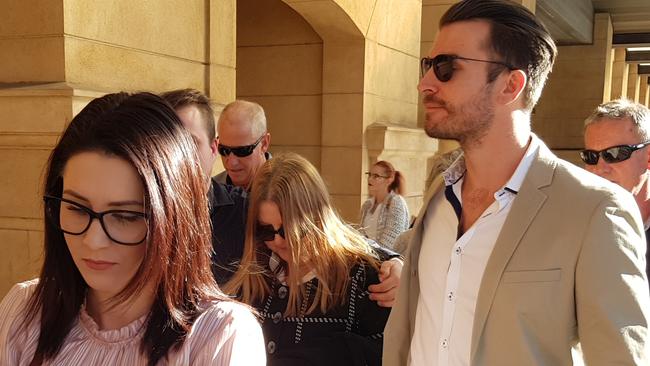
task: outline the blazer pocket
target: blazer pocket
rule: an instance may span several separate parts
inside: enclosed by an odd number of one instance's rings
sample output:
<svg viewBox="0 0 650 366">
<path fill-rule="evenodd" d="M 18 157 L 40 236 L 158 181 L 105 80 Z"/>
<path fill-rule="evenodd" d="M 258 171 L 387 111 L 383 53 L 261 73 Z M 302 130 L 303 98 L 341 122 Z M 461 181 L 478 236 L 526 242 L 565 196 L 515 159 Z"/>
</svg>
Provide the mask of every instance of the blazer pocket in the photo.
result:
<svg viewBox="0 0 650 366">
<path fill-rule="evenodd" d="M 550 269 L 548 270 L 540 270 L 518 271 L 507 271 L 503 273 L 502 280 L 503 283 L 511 283 L 534 282 L 547 282 L 560 281 L 562 269 Z"/>
</svg>

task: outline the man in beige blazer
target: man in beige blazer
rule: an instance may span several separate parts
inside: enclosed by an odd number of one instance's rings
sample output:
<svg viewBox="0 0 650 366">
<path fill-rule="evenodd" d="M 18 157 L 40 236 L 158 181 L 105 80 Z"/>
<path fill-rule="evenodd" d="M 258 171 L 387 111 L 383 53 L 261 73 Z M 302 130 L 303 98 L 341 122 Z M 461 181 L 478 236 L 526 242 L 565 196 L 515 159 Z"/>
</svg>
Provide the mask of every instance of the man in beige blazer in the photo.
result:
<svg viewBox="0 0 650 366">
<path fill-rule="evenodd" d="M 645 269 L 645 240 L 640 215 L 632 196 L 619 187 L 557 158 L 530 130 L 530 116 L 556 55 L 556 47 L 544 26 L 525 8 L 504 0 L 466 0 L 453 5 L 440 21 L 440 29 L 429 57 L 422 59 L 422 78 L 419 85 L 425 109 L 425 130 L 430 137 L 459 140 L 462 152 L 437 167 L 409 243 L 398 297 L 385 330 L 383 365 L 387 366 L 408 365 L 570 365 L 583 361 L 588 365 L 650 365 L 647 336 L 650 299 Z"/>
</svg>

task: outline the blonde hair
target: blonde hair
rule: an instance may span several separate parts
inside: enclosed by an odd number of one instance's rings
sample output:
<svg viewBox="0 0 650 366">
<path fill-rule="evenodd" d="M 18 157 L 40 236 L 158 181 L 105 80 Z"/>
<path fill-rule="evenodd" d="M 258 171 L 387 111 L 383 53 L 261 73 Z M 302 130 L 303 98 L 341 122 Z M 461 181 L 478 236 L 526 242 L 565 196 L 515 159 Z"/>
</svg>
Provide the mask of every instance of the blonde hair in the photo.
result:
<svg viewBox="0 0 650 366">
<path fill-rule="evenodd" d="M 313 299 L 302 315 L 308 314 L 319 308 L 323 313 L 346 302 L 350 271 L 354 265 L 364 263 L 378 269 L 378 259 L 372 248 L 360 234 L 342 221 L 332 207 L 327 189 L 317 170 L 305 159 L 297 154 L 286 153 L 268 160 L 258 171 L 252 183 L 243 257 L 238 271 L 223 288 L 227 293 L 240 295 L 242 301 L 249 304 L 263 300 L 271 291 L 267 280 L 276 275 L 269 267 L 269 252 L 264 243 L 257 243 L 255 230 L 260 204 L 265 201 L 275 203 L 280 211 L 286 240 L 291 253 L 290 262 L 281 261 L 281 267 L 287 274 L 286 281 L 290 290 L 285 316 L 297 316 L 302 303 L 307 296 L 306 286 L 302 283 L 300 269 L 309 268 L 319 280 Z"/>
</svg>

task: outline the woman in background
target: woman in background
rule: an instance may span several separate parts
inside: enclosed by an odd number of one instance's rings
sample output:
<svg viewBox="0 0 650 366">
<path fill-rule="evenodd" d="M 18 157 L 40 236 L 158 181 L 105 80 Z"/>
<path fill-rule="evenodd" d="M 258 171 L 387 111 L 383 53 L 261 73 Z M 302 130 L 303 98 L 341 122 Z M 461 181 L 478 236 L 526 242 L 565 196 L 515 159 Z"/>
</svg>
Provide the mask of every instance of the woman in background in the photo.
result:
<svg viewBox="0 0 650 366">
<path fill-rule="evenodd" d="M 361 206 L 361 231 L 369 238 L 374 240 L 383 246 L 392 249 L 396 239 L 400 234 L 408 229 L 410 217 L 407 205 L 402 196 L 405 190 L 405 179 L 401 172 L 395 170 L 392 164 L 386 161 L 377 161 L 366 174 L 368 178 L 368 190 L 371 197 Z"/>
<path fill-rule="evenodd" d="M 0 304 L 0 365 L 265 365 L 261 328 L 248 308 L 228 299 L 217 287 L 210 269 L 210 230 L 205 184 L 192 140 L 169 105 L 153 94 L 143 93 L 132 95 L 117 93 L 94 100 L 73 119 L 51 154 L 47 169 L 44 196 L 45 206 L 44 264 L 39 279 L 16 284 Z"/>
<path fill-rule="evenodd" d="M 334 211 L 325 185 L 316 169 L 305 159 L 295 154 L 284 154 L 270 159 L 260 168 L 252 184 L 245 247 L 240 269 L 226 286 L 226 292 L 239 295 L 243 301 L 257 308 L 263 318 L 263 329 L 267 345 L 267 355 L 270 365 L 380 365 L 383 330 L 390 311 L 368 298 L 368 284 L 378 283 L 379 257 L 364 237 L 343 222 Z"/>
</svg>

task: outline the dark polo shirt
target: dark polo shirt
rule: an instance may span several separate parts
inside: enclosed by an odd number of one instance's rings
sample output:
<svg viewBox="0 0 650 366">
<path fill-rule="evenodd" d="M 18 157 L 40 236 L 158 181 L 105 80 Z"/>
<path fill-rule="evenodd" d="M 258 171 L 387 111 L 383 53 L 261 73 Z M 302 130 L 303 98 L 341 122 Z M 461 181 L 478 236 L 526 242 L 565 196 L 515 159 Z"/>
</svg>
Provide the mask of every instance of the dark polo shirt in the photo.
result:
<svg viewBox="0 0 650 366">
<path fill-rule="evenodd" d="M 237 266 L 243 254 L 247 210 L 248 204 L 247 194 L 243 189 L 230 185 L 225 185 L 212 178 L 210 190 L 208 194 L 210 209 L 210 216 L 212 228 L 212 242 L 213 246 L 212 269 L 216 280 L 219 285 L 225 284 L 237 270 Z"/>
</svg>

